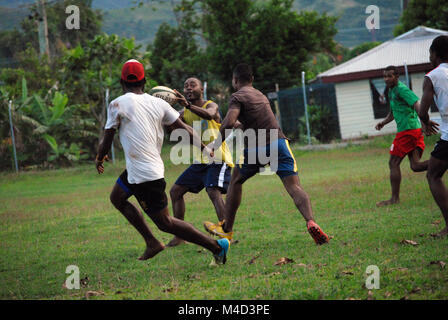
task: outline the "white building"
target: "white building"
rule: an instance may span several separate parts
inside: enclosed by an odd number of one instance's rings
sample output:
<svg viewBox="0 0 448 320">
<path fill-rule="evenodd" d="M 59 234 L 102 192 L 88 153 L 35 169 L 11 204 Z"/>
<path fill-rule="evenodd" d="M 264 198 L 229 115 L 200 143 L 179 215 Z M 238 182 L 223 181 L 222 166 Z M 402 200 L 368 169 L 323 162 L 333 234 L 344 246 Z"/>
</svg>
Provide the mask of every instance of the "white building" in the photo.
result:
<svg viewBox="0 0 448 320">
<path fill-rule="evenodd" d="M 448 35 L 447 31 L 438 30 L 421 26 L 382 44 L 340 65 L 318 75 L 317 79 L 324 83 L 335 83 L 341 139 L 348 139 L 356 138 L 365 135 L 376 135 L 396 132 L 395 122 L 389 124 L 380 131 L 375 130 L 375 124 L 385 118 L 389 109 L 383 98 L 385 87 L 383 79 L 383 70 L 390 65 L 398 67 L 400 71 L 400 80 L 406 84 L 405 65 L 407 66 L 410 87 L 417 96 L 421 98 L 424 75 L 432 69 L 429 59 L 429 48 L 434 38 L 440 35 Z M 436 108 L 432 108 L 430 116 L 435 119 L 441 118 Z"/>
</svg>

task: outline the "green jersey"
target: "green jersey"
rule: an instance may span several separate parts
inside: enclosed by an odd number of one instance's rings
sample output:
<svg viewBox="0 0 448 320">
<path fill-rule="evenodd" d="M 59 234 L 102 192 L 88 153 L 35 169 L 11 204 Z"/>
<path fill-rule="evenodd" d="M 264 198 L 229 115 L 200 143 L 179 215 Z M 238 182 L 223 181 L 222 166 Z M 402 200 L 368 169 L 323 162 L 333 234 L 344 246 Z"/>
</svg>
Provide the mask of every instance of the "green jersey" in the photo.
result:
<svg viewBox="0 0 448 320">
<path fill-rule="evenodd" d="M 419 99 L 404 83 L 398 81 L 398 84 L 394 87 L 389 89 L 389 98 L 391 110 L 397 125 L 397 132 L 408 130 L 421 128 L 421 124 L 419 120 L 418 115 L 416 111 L 413 106 Z"/>
</svg>

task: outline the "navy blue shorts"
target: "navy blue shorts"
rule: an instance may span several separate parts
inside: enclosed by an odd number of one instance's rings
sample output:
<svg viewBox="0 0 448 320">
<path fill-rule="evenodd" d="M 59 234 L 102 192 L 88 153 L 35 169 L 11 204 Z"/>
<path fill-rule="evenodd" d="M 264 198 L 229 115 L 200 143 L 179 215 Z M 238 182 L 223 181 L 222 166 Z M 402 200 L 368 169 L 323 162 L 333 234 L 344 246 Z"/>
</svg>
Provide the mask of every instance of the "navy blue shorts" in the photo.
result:
<svg viewBox="0 0 448 320">
<path fill-rule="evenodd" d="M 249 149 L 244 149 L 244 160 L 243 164 L 238 164 L 237 167 L 243 177 L 243 182 L 259 172 L 261 167 L 262 168 L 270 164 L 272 171 L 275 171 L 277 175 L 281 178 L 292 175 L 297 175 L 298 171 L 296 161 L 289 146 L 289 142 L 285 139 L 279 139 L 266 146 Z M 278 156 L 273 159 L 268 159 L 271 155 L 274 157 L 276 151 Z"/>
<path fill-rule="evenodd" d="M 203 188 L 215 187 L 220 189 L 221 193 L 226 194 L 230 180 L 231 174 L 231 167 L 224 163 L 220 164 L 211 163 L 213 164 L 193 164 L 184 171 L 181 175 L 176 181 L 175 184 L 185 186 L 187 187 L 189 192 L 195 193 L 199 193 Z"/>
</svg>

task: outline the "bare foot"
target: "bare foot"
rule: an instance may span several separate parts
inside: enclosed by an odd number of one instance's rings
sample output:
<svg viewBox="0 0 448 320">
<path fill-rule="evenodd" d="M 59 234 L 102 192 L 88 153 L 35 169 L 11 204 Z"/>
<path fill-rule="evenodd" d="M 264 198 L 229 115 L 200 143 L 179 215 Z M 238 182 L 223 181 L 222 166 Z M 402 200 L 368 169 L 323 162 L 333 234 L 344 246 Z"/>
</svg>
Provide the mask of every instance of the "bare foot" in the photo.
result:
<svg viewBox="0 0 448 320">
<path fill-rule="evenodd" d="M 165 246 L 160 242 L 156 240 L 147 245 L 147 247 L 143 255 L 138 258 L 140 260 L 146 260 L 151 258 L 158 254 L 161 251 L 165 249 Z"/>
<path fill-rule="evenodd" d="M 446 227 L 438 233 L 434 234 L 432 234 L 430 235 L 436 238 L 440 238 L 448 235 L 448 227 Z"/>
<path fill-rule="evenodd" d="M 176 236 L 167 244 L 167 247 L 173 247 L 186 243 L 186 241 Z"/>
<path fill-rule="evenodd" d="M 395 204 L 399 203 L 399 200 L 389 199 L 390 200 L 381 201 L 377 203 L 376 204 L 377 207 L 381 207 Z"/>
</svg>

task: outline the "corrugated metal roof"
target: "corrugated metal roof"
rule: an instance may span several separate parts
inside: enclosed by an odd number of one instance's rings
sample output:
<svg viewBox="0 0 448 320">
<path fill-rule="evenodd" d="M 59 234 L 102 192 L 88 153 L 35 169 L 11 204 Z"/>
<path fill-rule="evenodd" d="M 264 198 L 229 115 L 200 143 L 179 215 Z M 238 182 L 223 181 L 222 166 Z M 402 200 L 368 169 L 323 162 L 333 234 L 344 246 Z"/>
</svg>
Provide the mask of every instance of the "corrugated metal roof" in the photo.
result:
<svg viewBox="0 0 448 320">
<path fill-rule="evenodd" d="M 434 38 L 440 35 L 448 35 L 448 31 L 439 30 L 420 26 L 412 30 L 380 45 L 344 63 L 319 74 L 317 77 L 319 78 L 372 70 L 383 69 L 390 65 L 403 66 L 405 62 L 408 66 L 429 63 L 429 48 Z"/>
</svg>

